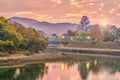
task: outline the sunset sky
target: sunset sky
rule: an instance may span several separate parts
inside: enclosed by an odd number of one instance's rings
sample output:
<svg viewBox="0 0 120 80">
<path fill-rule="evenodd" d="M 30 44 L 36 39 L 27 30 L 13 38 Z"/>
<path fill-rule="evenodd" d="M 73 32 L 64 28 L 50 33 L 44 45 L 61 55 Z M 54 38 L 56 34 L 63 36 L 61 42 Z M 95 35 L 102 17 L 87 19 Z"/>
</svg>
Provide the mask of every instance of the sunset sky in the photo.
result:
<svg viewBox="0 0 120 80">
<path fill-rule="evenodd" d="M 93 23 L 106 24 L 106 23 L 110 24 L 114 24 L 118 26 L 120 26 L 120 0 L 0 0 L 0 15 L 7 17 L 7 18 L 15 16 L 24 17 L 26 17 L 36 19 L 40 21 L 46 21 L 54 23 L 59 22 L 68 22 L 77 23 L 79 22 L 81 17 L 85 15 L 89 17 L 92 24 Z"/>
</svg>

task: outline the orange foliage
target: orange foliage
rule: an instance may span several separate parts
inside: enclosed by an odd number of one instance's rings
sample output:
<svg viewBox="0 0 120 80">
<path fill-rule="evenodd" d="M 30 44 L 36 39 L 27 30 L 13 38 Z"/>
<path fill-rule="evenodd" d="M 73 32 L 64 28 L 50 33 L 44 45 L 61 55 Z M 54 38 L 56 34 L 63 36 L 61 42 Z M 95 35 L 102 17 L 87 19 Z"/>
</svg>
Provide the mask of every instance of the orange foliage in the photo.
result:
<svg viewBox="0 0 120 80">
<path fill-rule="evenodd" d="M 101 28 L 100 25 L 96 24 L 94 25 L 93 25 L 90 31 L 90 35 L 92 38 L 97 40 L 98 41 L 102 41 L 103 40 L 105 36 L 104 37 L 104 33 Z"/>
</svg>

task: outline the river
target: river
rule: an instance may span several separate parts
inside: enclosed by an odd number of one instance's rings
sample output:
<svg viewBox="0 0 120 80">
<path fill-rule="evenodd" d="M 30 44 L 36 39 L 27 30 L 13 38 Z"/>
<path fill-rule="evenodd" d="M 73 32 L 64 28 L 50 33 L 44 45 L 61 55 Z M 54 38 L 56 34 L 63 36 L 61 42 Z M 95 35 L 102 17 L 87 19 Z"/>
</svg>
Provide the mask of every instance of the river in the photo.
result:
<svg viewBox="0 0 120 80">
<path fill-rule="evenodd" d="M 107 61 L 91 60 L 88 60 L 84 61 L 72 61 L 56 62 L 50 62 L 35 64 L 31 64 L 20 67 L 8 68 L 6 68 L 0 69 L 0 80 L 120 80 L 120 63 L 116 61 Z"/>
</svg>

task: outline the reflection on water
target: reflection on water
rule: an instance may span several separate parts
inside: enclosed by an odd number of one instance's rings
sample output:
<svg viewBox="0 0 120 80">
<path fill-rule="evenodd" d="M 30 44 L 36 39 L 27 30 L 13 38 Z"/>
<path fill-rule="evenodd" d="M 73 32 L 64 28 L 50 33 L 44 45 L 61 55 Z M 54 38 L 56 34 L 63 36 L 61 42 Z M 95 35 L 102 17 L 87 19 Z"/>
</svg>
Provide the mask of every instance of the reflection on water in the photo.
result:
<svg viewBox="0 0 120 80">
<path fill-rule="evenodd" d="M 0 69 L 0 80 L 37 80 L 35 79 L 39 77 L 38 76 L 42 78 L 45 70 L 45 64 L 36 64 L 38 65 L 35 64 L 33 65 L 29 65 L 22 67 L 16 68 L 12 68 Z"/>
<path fill-rule="evenodd" d="M 0 69 L 0 80 L 120 80 L 120 66 L 119 62 L 114 62 L 116 61 L 110 62 L 106 62 L 94 60 L 95 61 L 88 61 L 72 62 L 54 62 L 48 63 L 36 64 L 28 65 L 21 67 L 12 68 Z"/>
<path fill-rule="evenodd" d="M 44 64 L 48 67 L 48 71 L 47 74 L 45 74 L 42 80 L 81 80 L 78 69 L 78 64 L 72 64 L 64 63 L 60 62 L 62 63 L 48 63 Z"/>
</svg>

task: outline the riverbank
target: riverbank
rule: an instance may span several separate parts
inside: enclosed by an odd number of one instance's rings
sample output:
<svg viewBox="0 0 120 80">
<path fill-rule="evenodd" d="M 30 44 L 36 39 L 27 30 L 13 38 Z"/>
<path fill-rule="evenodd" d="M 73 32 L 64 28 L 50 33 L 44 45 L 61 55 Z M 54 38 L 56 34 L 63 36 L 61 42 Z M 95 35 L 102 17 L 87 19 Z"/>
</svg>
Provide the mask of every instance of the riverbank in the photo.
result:
<svg viewBox="0 0 120 80">
<path fill-rule="evenodd" d="M 118 49 L 107 49 L 93 48 L 81 48 L 71 47 L 67 47 L 61 46 L 63 47 L 58 47 L 57 49 L 58 53 L 73 53 L 77 54 L 78 53 L 79 54 L 84 53 L 85 54 L 98 55 L 102 55 L 115 56 L 120 56 L 120 50 Z"/>
<path fill-rule="evenodd" d="M 8 57 L 0 57 L 0 66 L 3 65 L 1 66 L 6 65 L 15 65 L 24 64 L 35 63 L 38 62 L 36 63 L 40 62 L 39 63 L 45 62 L 58 61 L 62 61 L 69 60 L 72 58 L 64 55 L 52 54 L 54 53 L 50 54 L 52 53 L 38 53 L 36 54 L 30 55 L 28 56 L 23 54 L 19 55 L 21 54 L 15 54 Z"/>
<path fill-rule="evenodd" d="M 79 60 L 83 61 L 92 60 L 96 60 L 111 61 L 116 61 L 114 60 L 119 61 L 120 59 L 120 57 L 112 56 L 98 55 L 94 55 L 82 53 L 80 54 L 72 53 L 60 54 L 46 53 L 37 53 L 39 54 L 34 54 L 29 56 L 23 55 L 18 54 L 12 55 L 9 57 L 0 57 L 0 68 L 2 68 L 7 67 L 11 65 L 12 66 L 23 66 L 29 64 L 38 63 L 53 62 L 60 61 L 58 62 L 64 61 L 64 62 L 68 61 L 66 62 L 73 61 L 81 61 Z"/>
<path fill-rule="evenodd" d="M 14 54 L 6 57 L 0 57 L 0 61 L 4 61 L 13 60 L 35 60 L 35 59 L 39 60 L 40 58 L 40 60 L 44 59 L 53 58 L 66 57 L 64 55 L 60 55 L 53 53 L 35 53 L 31 55 L 18 54 Z"/>
<path fill-rule="evenodd" d="M 92 48 L 105 49 L 120 49 L 120 42 L 72 42 L 74 43 L 69 43 L 64 46 L 69 47 L 82 48 Z"/>
</svg>

